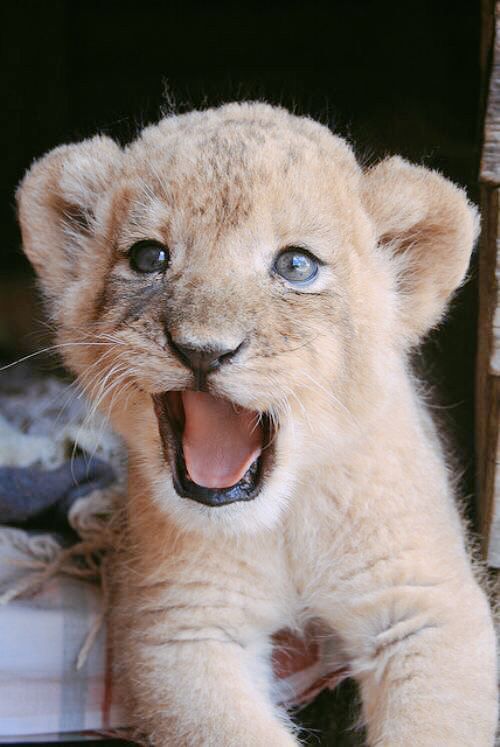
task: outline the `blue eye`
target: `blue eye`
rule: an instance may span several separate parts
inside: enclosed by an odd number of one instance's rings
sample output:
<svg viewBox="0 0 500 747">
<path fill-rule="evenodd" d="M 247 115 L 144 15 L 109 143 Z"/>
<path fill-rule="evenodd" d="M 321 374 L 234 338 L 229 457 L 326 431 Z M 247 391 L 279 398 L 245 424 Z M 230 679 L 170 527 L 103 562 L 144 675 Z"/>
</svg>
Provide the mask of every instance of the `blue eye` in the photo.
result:
<svg viewBox="0 0 500 747">
<path fill-rule="evenodd" d="M 143 240 L 134 244 L 129 250 L 129 263 L 133 270 L 139 273 L 148 273 L 161 272 L 165 270 L 167 266 L 169 256 L 168 249 L 160 243 L 153 240 Z"/>
<path fill-rule="evenodd" d="M 318 273 L 319 262 L 313 255 L 298 248 L 290 248 L 281 252 L 275 261 L 273 268 L 275 272 L 285 279 L 289 282 L 299 285 L 304 285 L 312 282 Z"/>
</svg>

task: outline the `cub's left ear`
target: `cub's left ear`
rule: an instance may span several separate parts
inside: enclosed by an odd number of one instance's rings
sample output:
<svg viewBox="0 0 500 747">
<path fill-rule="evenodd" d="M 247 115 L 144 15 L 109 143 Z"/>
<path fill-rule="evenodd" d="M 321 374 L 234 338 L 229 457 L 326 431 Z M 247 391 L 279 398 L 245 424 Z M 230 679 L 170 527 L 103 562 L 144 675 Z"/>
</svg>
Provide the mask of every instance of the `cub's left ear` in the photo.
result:
<svg viewBox="0 0 500 747">
<path fill-rule="evenodd" d="M 409 344 L 414 344 L 439 321 L 453 292 L 464 280 L 473 247 L 479 232 L 479 219 L 477 209 L 467 200 L 465 192 L 432 170 L 410 164 L 399 157 L 391 157 L 372 168 L 363 177 L 363 202 L 374 224 L 379 246 L 392 254 L 398 278 L 401 318 L 404 336 Z"/>
</svg>

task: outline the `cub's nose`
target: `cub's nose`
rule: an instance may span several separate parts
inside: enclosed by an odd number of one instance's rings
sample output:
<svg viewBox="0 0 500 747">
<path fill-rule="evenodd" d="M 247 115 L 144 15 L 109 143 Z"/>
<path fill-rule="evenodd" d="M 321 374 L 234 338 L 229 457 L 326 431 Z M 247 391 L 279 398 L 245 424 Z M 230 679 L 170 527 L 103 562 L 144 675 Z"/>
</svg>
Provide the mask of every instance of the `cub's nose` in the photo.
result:
<svg viewBox="0 0 500 747">
<path fill-rule="evenodd" d="M 205 347 L 201 346 L 194 347 L 185 345 L 177 341 L 170 337 L 170 344 L 180 360 L 191 369 L 195 377 L 195 388 L 199 390 L 205 389 L 206 377 L 209 372 L 215 370 L 225 363 L 230 361 L 242 348 L 243 342 L 234 348 L 230 349 L 216 346 Z"/>
</svg>

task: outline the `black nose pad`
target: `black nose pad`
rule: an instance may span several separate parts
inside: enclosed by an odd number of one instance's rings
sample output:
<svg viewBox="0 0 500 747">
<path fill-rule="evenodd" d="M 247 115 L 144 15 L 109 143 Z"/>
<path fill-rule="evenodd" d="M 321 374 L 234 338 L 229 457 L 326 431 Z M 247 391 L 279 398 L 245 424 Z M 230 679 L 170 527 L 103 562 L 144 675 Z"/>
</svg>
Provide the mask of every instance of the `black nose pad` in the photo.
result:
<svg viewBox="0 0 500 747">
<path fill-rule="evenodd" d="M 205 389 L 206 377 L 209 372 L 218 368 L 224 363 L 229 362 L 234 355 L 242 349 L 243 342 L 233 349 L 218 347 L 197 347 L 187 346 L 179 343 L 170 337 L 170 343 L 180 360 L 192 370 L 195 376 L 195 388 L 199 390 Z"/>
</svg>

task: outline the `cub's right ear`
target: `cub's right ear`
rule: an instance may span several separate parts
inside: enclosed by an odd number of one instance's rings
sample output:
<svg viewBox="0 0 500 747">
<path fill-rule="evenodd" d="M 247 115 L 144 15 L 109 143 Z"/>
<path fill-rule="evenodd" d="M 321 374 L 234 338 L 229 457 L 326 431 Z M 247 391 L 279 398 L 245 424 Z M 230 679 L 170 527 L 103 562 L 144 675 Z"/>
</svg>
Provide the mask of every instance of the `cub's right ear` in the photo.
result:
<svg viewBox="0 0 500 747">
<path fill-rule="evenodd" d="M 16 196 L 24 250 L 39 275 L 46 297 L 56 300 L 71 281 L 77 278 L 89 244 L 105 202 L 104 197 L 117 174 L 122 156 L 119 146 L 107 137 L 98 136 L 78 144 L 58 147 L 33 164 L 19 185 Z"/>
</svg>

